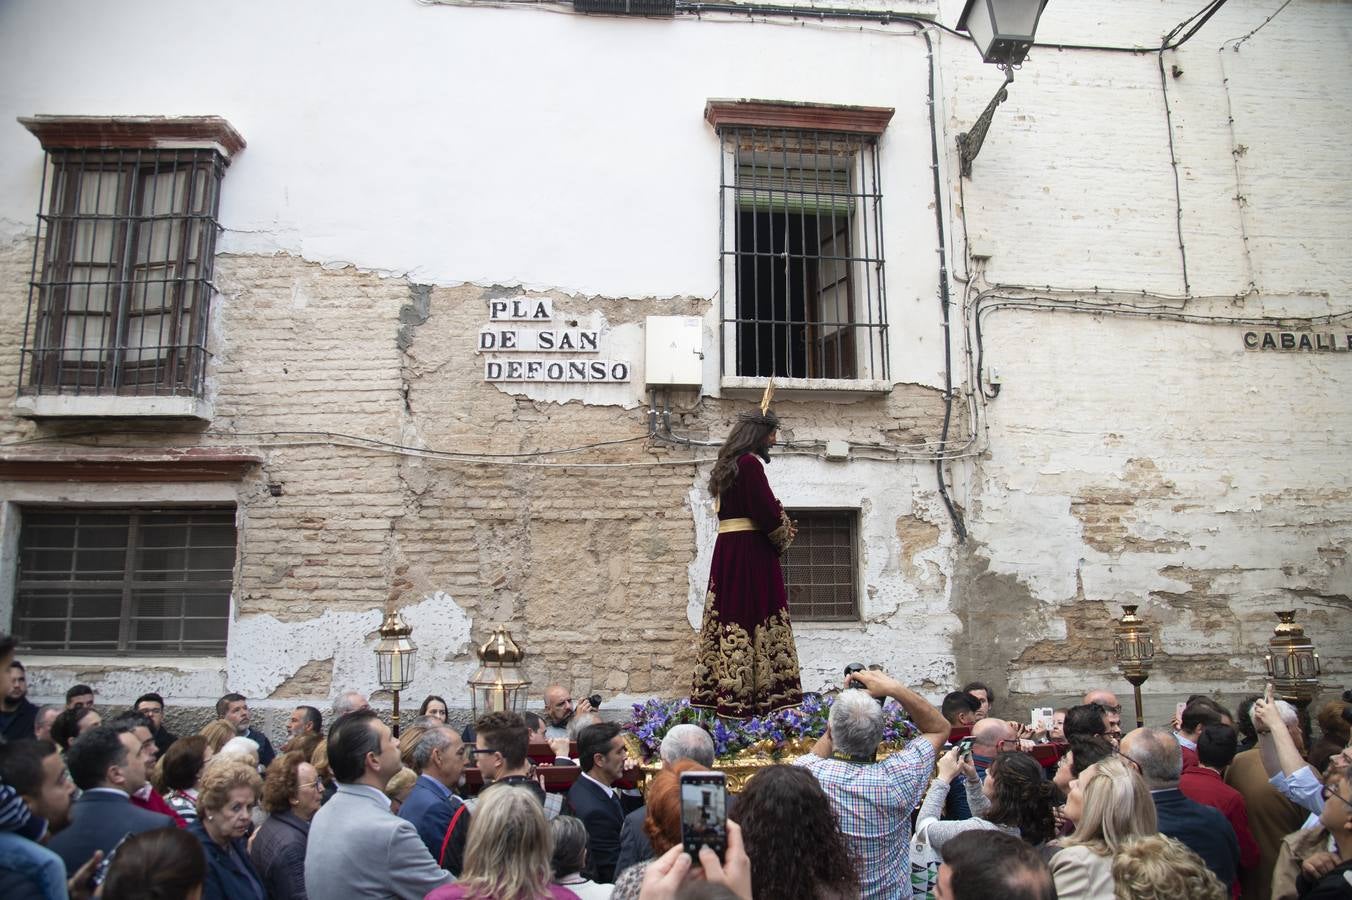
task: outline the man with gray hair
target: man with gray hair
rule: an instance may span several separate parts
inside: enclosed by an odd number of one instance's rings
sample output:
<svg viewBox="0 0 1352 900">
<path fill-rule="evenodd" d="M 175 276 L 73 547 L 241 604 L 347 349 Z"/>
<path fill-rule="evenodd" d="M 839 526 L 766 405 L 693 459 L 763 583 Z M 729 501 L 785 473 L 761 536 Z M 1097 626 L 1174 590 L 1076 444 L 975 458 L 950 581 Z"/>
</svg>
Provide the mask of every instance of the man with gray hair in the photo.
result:
<svg viewBox="0 0 1352 900">
<path fill-rule="evenodd" d="M 334 721 L 346 714 L 362 709 L 370 708 L 369 701 L 361 692 L 354 690 L 348 690 L 339 694 L 333 702 L 333 714 L 332 718 Z"/>
<path fill-rule="evenodd" d="M 1146 727 L 1131 731 L 1121 741 L 1120 752 L 1138 765 L 1156 807 L 1159 833 L 1178 840 L 1197 854 L 1225 885 L 1229 892 L 1238 876 L 1240 851 L 1234 829 L 1220 811 L 1185 797 L 1178 786 L 1183 764 L 1180 744 L 1170 730 Z"/>
<path fill-rule="evenodd" d="M 422 841 L 438 864 L 458 877 L 461 871 L 470 815 L 464 803 L 452 793 L 460 779 L 466 763 L 465 747 L 460 735 L 440 721 L 418 739 L 412 750 L 411 758 L 412 766 L 419 776 L 411 792 L 400 808 L 398 815 L 415 826 Z"/>
<path fill-rule="evenodd" d="M 910 817 L 932 773 L 937 750 L 947 738 L 951 727 L 940 711 L 910 689 L 882 672 L 867 670 L 852 673 L 847 684 L 859 685 L 840 692 L 831 708 L 827 729 L 810 753 L 793 761 L 812 772 L 826 793 L 859 864 L 862 900 L 889 900 L 909 891 L 909 861 Z M 880 761 L 875 757 L 883 736 L 883 712 L 876 700 L 889 696 L 899 702 L 921 734 L 901 751 Z"/>
<path fill-rule="evenodd" d="M 664 767 L 670 767 L 680 760 L 688 759 L 712 770 L 715 754 L 713 740 L 705 728 L 689 723 L 673 726 L 664 737 L 660 745 L 659 754 Z M 646 807 L 639 807 L 626 816 L 620 831 L 620 850 L 615 870 L 617 875 L 632 865 L 653 858 L 655 854 L 649 838 L 644 829 L 644 822 L 647 812 Z M 728 811 L 732 808 L 733 799 L 730 795 Z"/>
</svg>

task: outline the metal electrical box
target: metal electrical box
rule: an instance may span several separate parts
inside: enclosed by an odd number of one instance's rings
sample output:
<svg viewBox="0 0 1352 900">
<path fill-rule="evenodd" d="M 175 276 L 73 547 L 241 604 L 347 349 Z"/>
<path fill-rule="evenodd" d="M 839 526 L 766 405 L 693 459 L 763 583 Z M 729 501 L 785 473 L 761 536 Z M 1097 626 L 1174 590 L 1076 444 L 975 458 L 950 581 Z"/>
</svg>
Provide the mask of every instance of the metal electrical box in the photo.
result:
<svg viewBox="0 0 1352 900">
<path fill-rule="evenodd" d="M 646 384 L 650 386 L 700 388 L 703 381 L 703 318 L 690 316 L 647 316 L 645 322 L 645 362 Z"/>
</svg>

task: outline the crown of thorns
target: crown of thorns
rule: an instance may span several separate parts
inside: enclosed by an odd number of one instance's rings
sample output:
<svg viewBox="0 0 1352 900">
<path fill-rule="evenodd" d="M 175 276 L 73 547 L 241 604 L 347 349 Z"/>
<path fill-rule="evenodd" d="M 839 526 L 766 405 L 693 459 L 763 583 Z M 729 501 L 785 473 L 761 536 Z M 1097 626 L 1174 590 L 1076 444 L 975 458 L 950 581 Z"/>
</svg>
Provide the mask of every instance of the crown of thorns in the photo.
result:
<svg viewBox="0 0 1352 900">
<path fill-rule="evenodd" d="M 738 420 L 757 424 L 778 427 L 780 423 L 779 419 L 769 407 L 774 393 L 774 380 L 772 375 L 769 381 L 763 395 L 758 411 L 750 411 L 738 414 Z"/>
</svg>

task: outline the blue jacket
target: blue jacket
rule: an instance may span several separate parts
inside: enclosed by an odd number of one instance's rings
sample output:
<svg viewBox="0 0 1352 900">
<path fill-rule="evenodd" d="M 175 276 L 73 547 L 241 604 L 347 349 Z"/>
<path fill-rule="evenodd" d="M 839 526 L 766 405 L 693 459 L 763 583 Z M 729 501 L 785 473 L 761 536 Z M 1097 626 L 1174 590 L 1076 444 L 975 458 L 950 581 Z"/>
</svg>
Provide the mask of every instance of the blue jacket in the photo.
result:
<svg viewBox="0 0 1352 900">
<path fill-rule="evenodd" d="M 176 825 L 170 817 L 134 806 L 126 793 L 115 789 L 92 789 L 84 792 L 71 809 L 71 824 L 53 837 L 47 847 L 61 857 L 69 877 L 92 856 L 95 850 L 101 850 L 107 855 L 125 836 Z"/>
<path fill-rule="evenodd" d="M 408 797 L 402 804 L 398 815 L 413 824 L 432 857 L 444 868 L 459 877 L 463 863 L 463 854 L 471 815 L 467 808 L 458 818 L 444 857 L 440 854 L 447 830 L 456 812 L 463 804 L 448 788 L 429 776 L 420 775 Z"/>
<path fill-rule="evenodd" d="M 233 841 L 230 849 L 223 848 L 209 836 L 200 820 L 193 820 L 186 829 L 196 837 L 203 846 L 206 858 L 207 871 L 203 889 L 202 900 L 268 900 L 262 881 L 249 858 L 246 842 L 243 838 Z"/>
<path fill-rule="evenodd" d="M 256 742 L 259 746 L 259 766 L 266 767 L 272 762 L 276 755 L 275 751 L 268 738 L 263 734 L 250 727 L 246 732 L 244 736 Z"/>
<path fill-rule="evenodd" d="M 1229 889 L 1238 876 L 1239 860 L 1238 840 L 1232 826 L 1220 810 L 1192 801 L 1175 788 L 1151 791 L 1156 808 L 1160 833 L 1178 840 L 1199 855 L 1209 868 Z"/>
</svg>

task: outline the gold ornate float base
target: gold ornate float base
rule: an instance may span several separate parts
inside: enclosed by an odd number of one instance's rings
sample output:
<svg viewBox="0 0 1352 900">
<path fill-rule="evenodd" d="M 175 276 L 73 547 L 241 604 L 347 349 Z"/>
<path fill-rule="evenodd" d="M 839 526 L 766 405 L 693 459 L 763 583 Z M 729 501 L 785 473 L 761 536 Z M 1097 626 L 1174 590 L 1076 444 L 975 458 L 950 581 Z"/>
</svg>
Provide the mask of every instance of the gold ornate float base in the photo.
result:
<svg viewBox="0 0 1352 900">
<path fill-rule="evenodd" d="M 810 752 L 816 741 L 811 738 L 799 738 L 778 745 L 768 740 L 759 742 L 734 754 L 715 759 L 714 768 L 726 775 L 728 792 L 736 794 L 741 793 L 749 779 L 759 771 L 770 766 L 786 764 L 799 757 Z M 663 767 L 660 758 L 642 765 L 638 788 L 646 793 L 647 784 Z M 878 759 L 886 758 L 903 749 L 904 745 L 887 743 L 880 746 Z M 632 758 L 641 758 L 636 740 L 632 740 L 630 734 L 625 736 Z"/>
</svg>

